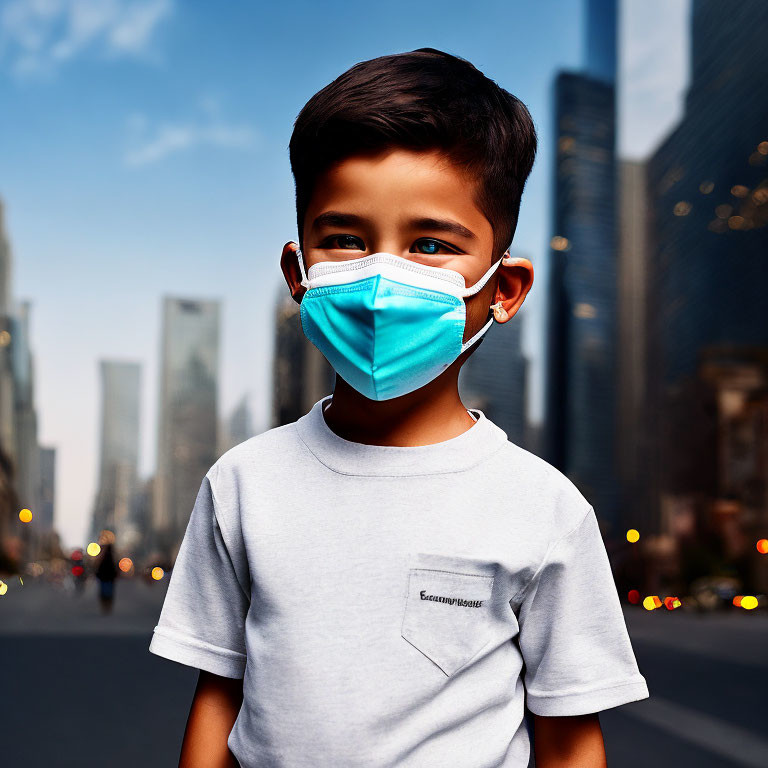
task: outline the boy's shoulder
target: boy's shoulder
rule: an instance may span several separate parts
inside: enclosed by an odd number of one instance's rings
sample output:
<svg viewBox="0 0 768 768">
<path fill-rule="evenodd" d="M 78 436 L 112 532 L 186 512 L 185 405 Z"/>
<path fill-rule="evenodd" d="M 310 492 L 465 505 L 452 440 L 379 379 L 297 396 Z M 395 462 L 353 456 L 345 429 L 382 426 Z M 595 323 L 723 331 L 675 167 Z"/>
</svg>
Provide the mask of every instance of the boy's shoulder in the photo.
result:
<svg viewBox="0 0 768 768">
<path fill-rule="evenodd" d="M 551 536 L 557 538 L 573 530 L 582 522 L 592 506 L 573 480 L 547 460 L 508 439 L 500 452 L 504 465 L 512 470 L 510 477 L 513 488 L 522 489 L 525 495 L 536 508 L 542 522 L 549 527 Z"/>
</svg>

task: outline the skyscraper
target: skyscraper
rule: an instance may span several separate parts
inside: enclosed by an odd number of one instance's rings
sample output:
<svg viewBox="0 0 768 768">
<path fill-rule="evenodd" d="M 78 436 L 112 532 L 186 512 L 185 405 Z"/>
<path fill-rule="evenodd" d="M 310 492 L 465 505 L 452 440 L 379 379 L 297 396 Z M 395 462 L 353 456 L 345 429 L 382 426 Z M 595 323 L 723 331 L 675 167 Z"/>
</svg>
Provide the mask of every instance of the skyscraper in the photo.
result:
<svg viewBox="0 0 768 768">
<path fill-rule="evenodd" d="M 100 440 L 100 461 L 98 485 L 92 518 L 91 540 L 96 540 L 100 529 L 107 528 L 115 533 L 117 547 L 131 549 L 138 541 L 139 532 L 133 516 L 138 485 L 138 463 L 140 408 L 140 364 L 134 362 L 112 361 L 105 360 L 100 362 L 101 397 Z"/>
<path fill-rule="evenodd" d="M 35 390 L 35 372 L 34 359 L 31 348 L 30 329 L 31 301 L 25 300 L 18 303 L 16 310 L 11 318 L 11 352 L 13 373 L 15 450 L 16 482 L 20 504 L 36 514 L 39 509 L 40 491 L 40 456 L 38 440 L 38 422 L 34 396 Z M 33 540 L 30 536 L 28 542 L 33 545 Z M 35 529 L 28 529 L 32 534 Z"/>
<path fill-rule="evenodd" d="M 617 453 L 622 491 L 622 510 L 625 516 L 623 528 L 637 528 L 646 532 L 658 531 L 657 522 L 651 512 L 647 475 L 648 445 L 646 335 L 648 325 L 647 316 L 647 292 L 656 283 L 648 267 L 648 218 L 646 190 L 646 164 L 638 161 L 622 161 L 619 168 L 620 190 L 620 238 L 618 276 L 618 309 L 617 316 L 619 340 L 617 395 L 618 399 L 617 442 Z"/>
<path fill-rule="evenodd" d="M 559 72 L 554 85 L 556 156 L 554 165 L 552 247 L 550 258 L 545 440 L 547 459 L 570 478 L 592 504 L 608 536 L 618 532 L 620 506 L 615 451 L 616 400 L 616 269 L 617 247 L 616 219 L 615 104 L 616 16 L 615 0 L 589 2 L 585 26 L 586 72 Z"/>
<path fill-rule="evenodd" d="M 14 381 L 12 352 L 11 283 L 11 249 L 5 229 L 3 204 L 0 199 L 0 465 L 7 465 L 12 474 L 16 448 L 14 406 Z M 0 501 L 0 545 L 2 544 L 3 532 L 9 530 L 11 512 L 10 508 L 5 508 Z M 0 478 L 0 485 L 10 485 L 16 481 L 10 476 Z"/>
<path fill-rule="evenodd" d="M 39 525 L 43 528 L 54 529 L 54 517 L 56 482 L 56 448 L 40 446 L 40 473 L 41 477 L 40 508 L 38 516 Z"/>
<path fill-rule="evenodd" d="M 240 401 L 231 413 L 224 424 L 219 436 L 220 440 L 218 451 L 220 455 L 224 453 L 231 448 L 245 441 L 254 435 L 254 430 L 252 422 L 252 418 L 247 395 L 243 395 Z"/>
<path fill-rule="evenodd" d="M 648 293 L 648 357 L 649 423 L 654 451 L 649 477 L 661 520 L 684 502 L 695 508 L 701 521 L 709 523 L 740 517 L 751 537 L 768 525 L 765 489 L 768 485 L 768 469 L 765 465 L 765 409 L 768 384 L 768 323 L 765 310 L 765 290 L 768 280 L 768 54 L 764 33 L 768 26 L 768 4 L 759 0 L 725 3 L 714 0 L 694 0 L 691 17 L 691 79 L 686 95 L 684 116 L 648 160 L 648 204 L 651 218 L 649 252 L 652 286 Z M 768 569 L 762 556 L 763 588 L 768 587 Z"/>
<path fill-rule="evenodd" d="M 301 325 L 298 304 L 281 289 L 276 302 L 275 342 L 273 366 L 273 390 L 272 427 L 292 422 L 307 413 L 317 400 L 334 390 L 335 372 L 318 348 L 306 338 Z"/>
<path fill-rule="evenodd" d="M 217 452 L 220 305 L 218 301 L 165 297 L 163 303 L 163 321 L 161 354 L 157 470 L 154 485 L 155 498 L 153 506 L 155 545 L 174 560 L 203 478 L 218 457 Z"/>
<path fill-rule="evenodd" d="M 609 84 L 615 84 L 617 68 L 617 5 L 616 0 L 586 0 L 586 11 L 584 29 L 585 70 L 584 74 L 595 80 L 601 80 Z"/>
<path fill-rule="evenodd" d="M 5 226 L 4 204 L 0 199 L 0 316 L 11 314 L 12 306 L 12 258 L 10 245 Z"/>
</svg>

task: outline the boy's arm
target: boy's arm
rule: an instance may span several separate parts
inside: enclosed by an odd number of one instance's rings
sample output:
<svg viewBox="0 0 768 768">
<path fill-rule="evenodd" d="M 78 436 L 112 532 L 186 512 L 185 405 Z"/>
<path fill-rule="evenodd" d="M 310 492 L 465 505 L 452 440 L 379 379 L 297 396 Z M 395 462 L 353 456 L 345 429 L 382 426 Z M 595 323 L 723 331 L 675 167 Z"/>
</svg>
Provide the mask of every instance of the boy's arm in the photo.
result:
<svg viewBox="0 0 768 768">
<path fill-rule="evenodd" d="M 574 716 L 542 716 L 534 714 L 533 719 L 535 764 L 537 768 L 607 768 L 603 737 L 598 712 Z"/>
<path fill-rule="evenodd" d="M 204 670 L 200 670 L 196 689 L 188 718 L 182 746 L 179 768 L 238 768 L 238 763 L 228 747 L 227 741 L 243 701 L 243 680 L 223 677 L 211 673 Z"/>
<path fill-rule="evenodd" d="M 525 665 L 524 680 L 527 707 L 533 715 L 533 741 L 537 767 L 602 768 L 606 762 L 600 726 L 596 716 L 600 711 L 650 697 L 647 684 L 637 666 L 607 553 L 593 508 L 589 507 L 566 532 L 551 544 L 532 579 L 509 604 L 517 610 L 519 629 L 518 641 Z"/>
</svg>

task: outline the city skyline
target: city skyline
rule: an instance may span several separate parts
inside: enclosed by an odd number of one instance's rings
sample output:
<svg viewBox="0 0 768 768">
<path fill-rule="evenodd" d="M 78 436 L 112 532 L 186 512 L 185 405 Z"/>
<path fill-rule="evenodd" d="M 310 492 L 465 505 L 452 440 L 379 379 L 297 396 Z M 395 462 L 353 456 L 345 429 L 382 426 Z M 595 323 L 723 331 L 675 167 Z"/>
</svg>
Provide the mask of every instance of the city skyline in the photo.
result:
<svg viewBox="0 0 768 768">
<path fill-rule="evenodd" d="M 488 9 L 470 35 L 456 23 L 458 9 L 442 27 L 429 3 L 405 33 L 384 20 L 374 40 L 365 38 L 325 59 L 321 71 L 310 70 L 313 48 L 299 54 L 286 45 L 281 59 L 280 35 L 254 58 L 248 37 L 232 32 L 233 54 L 252 64 L 256 74 L 231 78 L 233 64 L 222 50 L 214 51 L 204 78 L 191 62 L 206 21 L 203 12 L 164 2 L 156 24 L 131 48 L 109 51 L 110 32 L 65 56 L 25 65 L 20 33 L 3 17 L 2 95 L 19 119 L 4 121 L 0 154 L 0 195 L 5 201 L 13 259 L 13 296 L 32 303 L 31 345 L 37 364 L 37 405 L 40 417 L 40 443 L 57 448 L 56 525 L 66 546 L 82 542 L 96 485 L 98 458 L 97 359 L 136 359 L 142 364 L 140 475 L 145 478 L 155 471 L 160 296 L 167 292 L 193 297 L 223 295 L 223 350 L 220 418 L 250 392 L 256 431 L 267 428 L 271 391 L 269 379 L 274 292 L 281 282 L 278 265 L 280 246 L 296 232 L 286 145 L 295 113 L 312 93 L 357 60 L 429 44 L 464 56 L 525 101 L 533 113 L 544 148 L 552 136 L 548 91 L 554 70 L 578 66 L 583 56 L 578 2 L 522 11 L 523 6 Z M 661 107 L 652 126 L 653 110 L 644 109 L 640 127 L 625 108 L 620 152 L 648 152 L 674 121 L 675 62 L 683 45 L 686 2 L 673 7 L 665 35 L 680 35 L 671 60 L 657 58 L 649 73 L 644 28 L 627 17 L 622 21 L 624 95 L 652 91 Z M 540 391 L 540 317 L 546 274 L 544 256 L 550 236 L 547 207 L 550 162 L 543 148 L 525 194 L 515 246 L 531 254 L 538 273 L 525 310 L 532 316 L 523 351 L 533 357 L 532 398 Z M 300 22 L 330 34 L 338 12 L 317 17 L 309 6 Z M 498 32 L 505 18 L 520 21 L 520 45 L 514 46 Z M 257 76 L 271 59 L 286 62 L 278 77 L 267 85 Z M 261 17 L 262 32 L 290 28 L 275 10 Z M 47 122 L 58 115 L 67 129 L 54 141 Z M 243 21 L 234 13 L 222 20 L 228 32 Z M 645 13 L 657 24 L 662 3 L 651 4 Z M 542 43 L 553 34 L 561 43 L 550 53 Z M 90 105 L 95 98 L 105 102 L 98 121 Z M 670 80 L 659 90 L 652 81 L 662 73 Z M 269 105 L 269 116 L 243 104 Z M 169 71 L 189 64 L 188 74 L 170 76 Z M 112 31 L 126 28 L 118 18 Z M 682 88 L 685 71 L 676 71 Z"/>
</svg>

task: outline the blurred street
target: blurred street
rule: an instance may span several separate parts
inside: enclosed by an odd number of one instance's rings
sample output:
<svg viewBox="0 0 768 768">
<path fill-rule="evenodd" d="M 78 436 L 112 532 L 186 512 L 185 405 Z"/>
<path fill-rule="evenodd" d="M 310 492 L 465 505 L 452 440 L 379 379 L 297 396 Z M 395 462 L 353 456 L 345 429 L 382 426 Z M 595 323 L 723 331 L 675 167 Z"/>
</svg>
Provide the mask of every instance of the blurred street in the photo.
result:
<svg viewBox="0 0 768 768">
<path fill-rule="evenodd" d="M 113 768 L 167 768 L 177 765 L 180 745 L 197 677 L 196 670 L 150 655 L 148 646 L 168 582 L 151 583 L 126 579 L 117 581 L 113 615 L 100 615 L 96 581 L 90 580 L 81 594 L 28 579 L 23 587 L 15 584 L 2 599 L 0 619 L 0 660 L 4 709 L 0 725 L 4 766 L 74 768 L 104 763 Z M 652 698 L 602 712 L 601 717 L 610 768 L 679 768 L 728 768 L 765 766 L 768 670 L 768 617 L 761 612 L 730 611 L 716 614 L 652 611 L 626 606 L 625 614 L 641 671 L 647 679 Z"/>
</svg>

